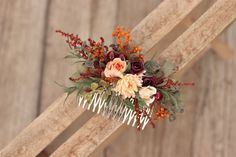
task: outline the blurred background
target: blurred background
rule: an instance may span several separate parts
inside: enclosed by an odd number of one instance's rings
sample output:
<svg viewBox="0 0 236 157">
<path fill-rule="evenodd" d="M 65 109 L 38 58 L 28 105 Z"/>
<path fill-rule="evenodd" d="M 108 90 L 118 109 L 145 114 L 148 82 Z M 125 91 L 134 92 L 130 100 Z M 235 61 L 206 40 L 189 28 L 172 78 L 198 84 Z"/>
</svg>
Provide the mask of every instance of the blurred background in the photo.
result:
<svg viewBox="0 0 236 157">
<path fill-rule="evenodd" d="M 78 33 L 80 37 L 86 39 L 90 37 L 97 39 L 101 36 L 105 38 L 107 42 L 111 42 L 111 33 L 116 25 L 121 25 L 131 29 L 137 24 L 151 11 L 158 6 L 161 0 L 68 0 L 0 0 L 0 7 L 0 123 L 0 149 L 7 145 L 18 133 L 50 105 L 51 102 L 63 93 L 63 90 L 53 82 L 56 81 L 66 85 L 69 82 L 67 78 L 73 70 L 73 64 L 63 59 L 63 58 L 69 50 L 61 37 L 55 33 L 55 29 L 60 29 L 66 32 L 71 32 Z M 236 83 L 234 80 L 236 77 L 236 54 L 229 61 L 225 61 L 214 53 L 213 50 L 208 50 L 182 77 L 182 81 L 195 82 L 195 86 L 185 88 L 184 92 L 185 112 L 177 117 L 177 120 L 173 122 L 159 122 L 155 129 L 148 128 L 143 132 L 138 132 L 134 129 L 130 128 L 126 130 L 110 144 L 95 155 L 99 157 L 196 157 L 234 157 L 236 153 Z M 223 32 L 222 38 L 236 53 L 236 23 L 233 23 L 228 29 Z"/>
</svg>

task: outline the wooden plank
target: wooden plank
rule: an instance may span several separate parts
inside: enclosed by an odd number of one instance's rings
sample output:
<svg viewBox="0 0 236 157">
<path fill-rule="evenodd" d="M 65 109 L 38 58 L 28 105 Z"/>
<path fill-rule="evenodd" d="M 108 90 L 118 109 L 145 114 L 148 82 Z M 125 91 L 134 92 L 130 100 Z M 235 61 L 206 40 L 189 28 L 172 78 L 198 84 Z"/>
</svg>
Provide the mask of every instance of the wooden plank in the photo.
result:
<svg viewBox="0 0 236 157">
<path fill-rule="evenodd" d="M 158 59 L 159 61 L 163 62 L 169 58 L 181 69 L 188 63 L 204 48 L 228 25 L 236 18 L 236 12 L 233 11 L 236 9 L 236 1 L 232 0 L 223 1 L 219 0 L 198 20 L 182 35 L 172 44 L 167 49 L 166 53 L 162 53 Z M 96 147 L 108 138 L 107 134 L 111 135 L 113 133 L 120 127 L 122 126 L 122 123 L 115 122 L 111 120 L 107 120 L 104 127 L 96 127 L 100 125 L 106 120 L 100 115 L 97 115 L 89 120 L 85 125 L 60 147 L 59 147 L 57 151 L 52 154 L 51 157 L 69 156 L 73 155 L 74 156 L 87 156 L 96 149 Z M 89 137 L 87 131 L 89 127 L 90 132 Z M 219 22 L 217 19 L 221 17 Z M 190 53 L 190 56 L 185 55 Z M 87 136 L 89 138 L 82 138 Z M 97 125 L 93 124 L 97 123 Z M 188 40 L 184 39 L 187 38 Z"/>
<path fill-rule="evenodd" d="M 40 152 L 56 137 L 67 127 L 79 116 L 85 111 L 80 108 L 78 108 L 76 100 L 75 95 L 71 95 L 65 102 L 66 94 L 56 100 L 51 106 L 47 108 L 47 112 L 43 113 L 37 118 L 17 136 L 7 147 L 0 151 L 0 157 L 10 157 L 14 156 L 21 157 L 34 157 Z"/>
<path fill-rule="evenodd" d="M 63 156 L 67 157 L 71 156 L 84 157 L 88 156 L 93 152 L 95 148 L 99 147 L 104 141 L 104 139 L 106 139 L 110 137 L 113 133 L 114 132 L 110 130 L 116 129 L 114 130 L 123 129 L 121 128 L 120 128 L 122 124 L 118 121 L 116 120 L 108 119 L 100 115 L 96 115 L 88 121 L 81 129 L 75 133 L 72 137 L 74 139 L 69 142 L 65 142 L 62 146 L 60 146 L 58 150 L 51 155 L 51 157 L 58 157 L 63 155 Z"/>
<path fill-rule="evenodd" d="M 188 70 L 192 68 L 191 67 L 199 61 L 204 55 L 208 50 L 209 52 L 210 46 L 209 46 L 206 48 L 198 54 L 192 59 L 190 63 L 180 70 L 178 71 L 179 72 L 174 74 L 174 78 L 179 79 L 181 79 Z"/>
<path fill-rule="evenodd" d="M 217 35 L 222 32 L 224 28 L 230 24 L 235 18 L 236 14 L 233 10 L 236 4 L 235 5 L 236 2 L 232 0 L 228 0 L 226 1 L 220 1 L 222 2 L 217 1 L 214 5 L 191 26 L 188 30 L 167 48 L 164 52 L 160 54 L 159 59 L 163 61 L 167 59 L 178 65 L 181 70 L 188 62 L 187 61 L 192 59 L 197 53 L 198 52 L 204 49 Z M 196 48 L 195 45 L 200 45 Z M 195 36 L 191 35 L 195 33 Z"/>
<path fill-rule="evenodd" d="M 211 43 L 209 48 L 213 49 L 216 54 L 220 57 L 225 60 L 229 60 L 232 57 L 233 53 L 232 49 L 222 40 L 220 36 L 217 37 L 217 38 L 212 41 L 212 43 Z M 190 18 L 185 21 L 186 26 L 191 26 L 191 24 L 195 21 L 194 18 Z"/>
<path fill-rule="evenodd" d="M 44 37 L 44 23 L 46 7 L 46 0 L 41 1 L 33 0 L 18 1 L 16 0 L 1 0 L 0 3 L 0 70 L 1 73 L 0 82 L 1 89 L 0 90 L 0 122 L 1 126 L 0 133 L 0 150 L 7 144 L 26 126 L 35 118 L 37 110 L 38 98 L 38 90 L 39 86 L 42 52 L 42 41 Z"/>
<path fill-rule="evenodd" d="M 211 46 L 212 48 L 217 54 L 218 55 L 225 60 L 228 60 L 232 58 L 233 54 L 233 52 L 231 48 L 228 47 L 230 46 L 225 45 L 227 44 L 223 42 L 220 38 L 216 38 L 212 43 Z"/>
<path fill-rule="evenodd" d="M 146 57 L 150 56 L 153 53 L 158 53 L 157 55 L 161 53 L 163 50 L 167 48 L 170 43 L 171 43 L 180 35 L 189 27 L 210 7 L 214 2 L 215 1 L 204 1 L 201 3 L 180 23 L 163 38 L 158 43 L 154 45 L 152 49 L 147 52 Z M 225 60 L 229 60 L 229 59 L 232 55 L 232 51 L 223 40 L 219 37 L 213 41 L 210 46 L 209 49 L 212 48 L 216 54 L 220 57 Z"/>
<path fill-rule="evenodd" d="M 140 39 L 134 42 L 142 47 L 144 52 L 146 52 L 157 43 L 169 32 L 188 15 L 202 0 L 174 0 L 176 1 L 170 0 L 166 0 L 158 6 L 158 9 L 156 9 L 149 14 L 145 19 L 145 21 L 143 21 L 136 26 L 133 30 L 133 34 L 132 35 L 134 39 Z M 155 17 L 155 20 L 153 20 L 153 17 Z"/>
</svg>

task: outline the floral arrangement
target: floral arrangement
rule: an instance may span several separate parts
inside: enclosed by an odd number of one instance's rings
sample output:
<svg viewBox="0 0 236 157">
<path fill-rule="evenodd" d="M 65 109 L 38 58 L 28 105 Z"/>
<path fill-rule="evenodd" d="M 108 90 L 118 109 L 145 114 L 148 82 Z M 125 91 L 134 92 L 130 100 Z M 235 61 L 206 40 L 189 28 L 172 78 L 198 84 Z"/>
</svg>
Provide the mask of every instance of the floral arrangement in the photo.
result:
<svg viewBox="0 0 236 157">
<path fill-rule="evenodd" d="M 177 68 L 175 65 L 169 62 L 165 62 L 162 66 L 152 60 L 145 61 L 144 56 L 142 52 L 142 48 L 134 44 L 132 40 L 130 31 L 126 31 L 123 27 L 118 26 L 112 34 L 115 42 L 109 46 L 105 44 L 105 40 L 101 37 L 99 41 L 95 41 L 89 38 L 87 41 L 82 41 L 78 35 L 66 33 L 60 30 L 55 31 L 65 37 L 66 37 L 66 41 L 69 46 L 71 51 L 69 53 L 65 58 L 74 59 L 76 64 L 82 65 L 76 72 L 74 75 L 69 78 L 72 81 L 73 85 L 65 88 L 65 92 L 69 95 L 76 91 L 78 96 L 82 96 L 90 102 L 94 93 L 105 93 L 105 97 L 107 101 L 111 100 L 111 97 L 117 97 L 123 101 L 125 106 L 133 110 L 136 114 L 137 128 L 141 128 L 140 119 L 140 115 L 143 114 L 150 119 L 150 123 L 154 126 L 154 120 L 165 119 L 175 120 L 176 113 L 183 111 L 180 99 L 179 83 L 170 77 L 175 72 Z M 147 108 L 153 110 L 155 114 L 150 115 L 150 114 L 146 112 Z"/>
</svg>

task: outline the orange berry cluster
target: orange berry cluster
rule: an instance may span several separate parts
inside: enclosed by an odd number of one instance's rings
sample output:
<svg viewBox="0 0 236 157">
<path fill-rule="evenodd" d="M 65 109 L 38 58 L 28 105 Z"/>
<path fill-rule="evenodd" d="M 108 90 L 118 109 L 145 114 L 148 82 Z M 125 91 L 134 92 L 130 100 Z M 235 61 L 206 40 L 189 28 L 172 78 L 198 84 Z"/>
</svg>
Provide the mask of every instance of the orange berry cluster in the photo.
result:
<svg viewBox="0 0 236 157">
<path fill-rule="evenodd" d="M 170 116 L 170 114 L 168 110 L 169 109 L 163 108 L 165 107 L 160 107 L 156 113 L 157 120 L 158 119 L 164 119 Z"/>
<path fill-rule="evenodd" d="M 138 47 L 134 47 L 134 48 L 133 52 L 138 53 L 142 51 L 142 48 Z"/>
<path fill-rule="evenodd" d="M 116 41 L 120 47 L 122 50 L 123 48 L 123 47 L 128 45 L 131 40 L 131 36 L 130 31 L 125 31 L 123 27 L 119 26 L 117 26 L 115 30 L 112 34 L 113 37 L 116 37 Z"/>
</svg>

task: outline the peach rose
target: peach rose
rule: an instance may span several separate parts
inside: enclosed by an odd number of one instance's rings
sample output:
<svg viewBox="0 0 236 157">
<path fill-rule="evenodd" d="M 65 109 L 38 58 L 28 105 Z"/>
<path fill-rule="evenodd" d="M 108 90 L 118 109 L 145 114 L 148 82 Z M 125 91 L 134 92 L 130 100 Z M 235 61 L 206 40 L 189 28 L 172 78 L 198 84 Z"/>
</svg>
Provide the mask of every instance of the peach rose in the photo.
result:
<svg viewBox="0 0 236 157">
<path fill-rule="evenodd" d="M 146 86 L 148 87 L 143 87 L 139 90 L 139 94 L 141 98 L 145 101 L 148 106 L 152 103 L 154 102 L 155 98 L 153 97 L 154 93 L 155 95 L 157 91 L 156 88 L 155 88 L 151 86 Z"/>
<path fill-rule="evenodd" d="M 141 77 L 137 75 L 128 74 L 126 75 L 119 80 L 118 81 L 114 89 L 113 90 L 118 93 L 118 94 L 123 96 L 124 99 L 127 98 L 135 97 L 135 92 L 139 91 L 137 90 L 139 89 L 137 88 L 142 86 L 142 79 Z"/>
<path fill-rule="evenodd" d="M 126 62 L 121 60 L 120 58 L 115 58 L 115 59 L 107 63 L 106 67 L 104 71 L 104 73 L 106 77 L 121 77 L 119 78 L 123 77 L 123 73 L 124 73 L 127 67 Z"/>
</svg>

